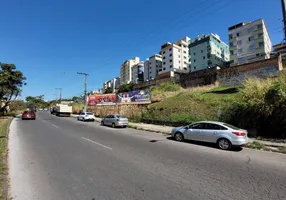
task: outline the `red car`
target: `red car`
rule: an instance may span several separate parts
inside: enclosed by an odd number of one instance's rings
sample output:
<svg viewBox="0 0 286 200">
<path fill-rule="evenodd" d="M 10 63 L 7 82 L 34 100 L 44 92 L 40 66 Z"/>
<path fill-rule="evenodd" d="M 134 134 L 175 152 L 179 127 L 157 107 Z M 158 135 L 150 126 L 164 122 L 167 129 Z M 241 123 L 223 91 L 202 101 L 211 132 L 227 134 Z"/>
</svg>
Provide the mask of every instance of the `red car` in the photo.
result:
<svg viewBox="0 0 286 200">
<path fill-rule="evenodd" d="M 36 119 L 36 115 L 34 111 L 25 111 L 22 115 L 22 120 L 28 119 L 32 119 L 35 120 Z"/>
</svg>

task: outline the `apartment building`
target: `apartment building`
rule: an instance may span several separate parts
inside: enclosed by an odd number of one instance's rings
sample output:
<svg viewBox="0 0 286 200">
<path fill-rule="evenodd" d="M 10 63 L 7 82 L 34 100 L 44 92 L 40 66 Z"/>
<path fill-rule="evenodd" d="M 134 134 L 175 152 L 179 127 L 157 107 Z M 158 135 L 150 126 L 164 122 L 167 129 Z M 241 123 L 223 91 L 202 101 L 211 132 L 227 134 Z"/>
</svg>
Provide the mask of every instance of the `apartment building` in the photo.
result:
<svg viewBox="0 0 286 200">
<path fill-rule="evenodd" d="M 120 85 L 120 78 L 118 77 L 116 77 L 112 79 L 103 83 L 103 94 L 107 88 L 112 88 L 112 92 L 113 92 L 115 93 L 119 87 Z"/>
<path fill-rule="evenodd" d="M 156 54 L 154 55 L 149 57 L 144 63 L 144 82 L 155 79 L 155 78 L 158 74 L 160 69 L 162 72 L 162 56 L 160 54 Z"/>
<path fill-rule="evenodd" d="M 189 45 L 189 63 L 190 71 L 192 72 L 205 69 L 211 67 L 218 66 L 222 66 L 226 65 L 227 62 L 229 62 L 230 56 L 229 46 L 223 42 L 217 34 L 212 33 L 207 35 L 202 35 L 190 40 Z"/>
<path fill-rule="evenodd" d="M 277 44 L 273 46 L 274 50 L 275 53 L 279 54 L 283 57 L 286 57 L 286 43 L 284 42 Z"/>
<path fill-rule="evenodd" d="M 271 48 L 272 50 L 272 45 L 264 19 L 260 19 L 252 22 L 245 22 L 237 24 L 228 28 L 229 37 L 230 55 L 230 60 L 231 66 L 247 63 L 270 58 Z"/>
<path fill-rule="evenodd" d="M 132 70 L 132 78 L 131 80 L 133 81 L 130 81 L 134 84 L 138 84 L 136 83 L 143 82 L 144 80 L 144 62 L 140 62 L 136 64 L 132 67 L 131 72 Z"/>
<path fill-rule="evenodd" d="M 158 70 L 158 73 L 161 74 L 168 72 L 172 72 L 187 73 L 189 72 L 189 51 L 188 44 L 190 40 L 190 38 L 189 37 L 185 37 L 175 42 L 177 43 L 172 43 L 168 42 L 162 45 L 161 48 L 160 54 L 162 55 L 162 68 Z"/>
<path fill-rule="evenodd" d="M 140 58 L 138 57 L 134 57 L 133 59 L 127 60 L 121 65 L 120 72 L 120 83 L 121 85 L 131 83 L 132 79 L 132 67 L 140 62 Z"/>
</svg>

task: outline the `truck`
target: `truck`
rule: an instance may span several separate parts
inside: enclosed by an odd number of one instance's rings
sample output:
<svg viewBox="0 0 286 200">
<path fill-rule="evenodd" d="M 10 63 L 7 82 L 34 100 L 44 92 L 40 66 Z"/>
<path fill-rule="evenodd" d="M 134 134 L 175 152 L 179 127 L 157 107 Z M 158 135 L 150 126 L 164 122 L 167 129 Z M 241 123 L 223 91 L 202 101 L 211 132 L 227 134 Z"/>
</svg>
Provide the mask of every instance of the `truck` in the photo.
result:
<svg viewBox="0 0 286 200">
<path fill-rule="evenodd" d="M 56 115 L 57 116 L 65 116 L 70 117 L 70 116 L 72 113 L 72 105 L 68 104 L 60 103 L 62 104 L 57 104 L 55 108 L 54 107 L 54 111 Z"/>
</svg>

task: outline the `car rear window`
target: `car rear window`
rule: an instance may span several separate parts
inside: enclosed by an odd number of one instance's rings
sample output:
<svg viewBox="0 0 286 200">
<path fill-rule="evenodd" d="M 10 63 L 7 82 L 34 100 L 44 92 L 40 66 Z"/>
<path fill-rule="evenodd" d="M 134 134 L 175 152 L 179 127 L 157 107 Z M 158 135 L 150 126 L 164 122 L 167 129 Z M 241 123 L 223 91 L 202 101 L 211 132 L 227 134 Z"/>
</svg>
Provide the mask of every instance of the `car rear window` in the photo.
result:
<svg viewBox="0 0 286 200">
<path fill-rule="evenodd" d="M 223 125 L 229 128 L 233 129 L 240 130 L 240 128 L 234 126 L 226 123 L 223 123 Z"/>
<path fill-rule="evenodd" d="M 93 115 L 93 113 L 89 112 L 85 113 L 88 115 Z"/>
<path fill-rule="evenodd" d="M 32 111 L 25 111 L 24 114 L 34 114 L 34 112 Z"/>
<path fill-rule="evenodd" d="M 125 116 L 123 115 L 116 115 L 117 118 L 125 118 Z"/>
</svg>

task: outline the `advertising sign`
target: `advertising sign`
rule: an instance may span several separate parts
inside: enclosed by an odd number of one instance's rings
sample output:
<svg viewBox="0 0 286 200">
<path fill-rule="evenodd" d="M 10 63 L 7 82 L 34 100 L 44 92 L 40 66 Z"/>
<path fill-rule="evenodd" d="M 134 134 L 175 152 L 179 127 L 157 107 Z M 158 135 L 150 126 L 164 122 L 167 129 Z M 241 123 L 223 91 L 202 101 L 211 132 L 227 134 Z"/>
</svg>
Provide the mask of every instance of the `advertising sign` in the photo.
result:
<svg viewBox="0 0 286 200">
<path fill-rule="evenodd" d="M 150 103 L 151 101 L 151 94 L 149 90 L 136 90 L 134 91 L 118 93 L 116 95 L 116 102 L 119 103 Z"/>
<path fill-rule="evenodd" d="M 139 66 L 138 69 L 138 82 L 143 82 L 144 80 L 144 66 Z"/>
<path fill-rule="evenodd" d="M 114 94 L 100 94 L 90 95 L 88 98 L 88 104 L 89 106 L 102 105 L 112 105 L 116 103 L 116 94 L 112 93 Z"/>
</svg>

